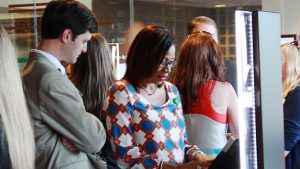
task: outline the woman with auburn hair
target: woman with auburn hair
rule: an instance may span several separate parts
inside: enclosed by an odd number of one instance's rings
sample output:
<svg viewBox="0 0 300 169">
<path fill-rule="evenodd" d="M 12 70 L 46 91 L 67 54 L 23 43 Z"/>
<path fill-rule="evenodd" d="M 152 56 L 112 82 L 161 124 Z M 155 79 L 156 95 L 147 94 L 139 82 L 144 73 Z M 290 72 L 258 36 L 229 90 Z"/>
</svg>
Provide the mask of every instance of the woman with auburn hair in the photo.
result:
<svg viewBox="0 0 300 169">
<path fill-rule="evenodd" d="M 199 145 L 206 154 L 213 157 L 217 156 L 227 141 L 226 134 L 226 124 L 228 123 L 231 131 L 234 136 L 238 136 L 238 110 L 237 97 L 233 88 L 230 83 L 224 81 L 223 62 L 223 58 L 221 50 L 209 32 L 196 32 L 189 35 L 184 41 L 180 49 L 179 60 L 172 80 L 178 88 L 183 100 L 183 105 L 189 141 L 193 144 Z"/>
<path fill-rule="evenodd" d="M 9 37 L 5 30 L 1 26 L 0 31 L 0 99 L 0 159 L 1 169 L 34 169 L 34 159 L 35 155 L 34 150 L 34 140 L 33 131 L 30 120 L 26 104 L 21 81 L 15 50 Z"/>
<path fill-rule="evenodd" d="M 300 106 L 300 56 L 299 52 L 297 48 L 299 43 L 293 42 L 291 43 L 287 43 L 281 46 L 282 66 L 282 93 L 284 104 L 283 103 L 284 113 L 284 125 L 285 145 L 286 167 L 288 169 L 298 169 L 300 166 Z"/>
<path fill-rule="evenodd" d="M 159 169 L 194 168 L 198 165 L 206 167 L 212 162 L 212 158 L 207 158 L 202 152 L 199 147 L 187 144 L 186 131 L 180 97 L 177 89 L 174 85 L 167 81 L 168 76 L 174 64 L 175 58 L 175 50 L 174 39 L 166 28 L 154 25 L 150 25 L 141 30 L 135 38 L 130 48 L 126 62 L 127 68 L 124 78 L 116 83 L 110 88 L 108 96 L 109 102 L 106 112 L 106 119 L 107 129 L 115 156 L 118 164 L 120 168 Z"/>
<path fill-rule="evenodd" d="M 99 33 L 93 33 L 90 41 L 88 41 L 87 48 L 87 52 L 80 55 L 75 64 L 71 65 L 71 70 L 70 79 L 75 85 L 81 93 L 86 110 L 94 115 L 99 118 L 101 122 L 105 125 L 105 121 L 104 117 L 102 113 L 104 107 L 107 103 L 107 93 L 110 86 L 114 84 L 115 80 L 114 69 L 111 56 L 111 52 L 109 47 L 104 37 Z M 108 138 L 104 146 L 101 150 L 101 157 L 106 163 L 108 169 L 116 169 L 118 168 L 112 153 L 111 147 Z"/>
</svg>

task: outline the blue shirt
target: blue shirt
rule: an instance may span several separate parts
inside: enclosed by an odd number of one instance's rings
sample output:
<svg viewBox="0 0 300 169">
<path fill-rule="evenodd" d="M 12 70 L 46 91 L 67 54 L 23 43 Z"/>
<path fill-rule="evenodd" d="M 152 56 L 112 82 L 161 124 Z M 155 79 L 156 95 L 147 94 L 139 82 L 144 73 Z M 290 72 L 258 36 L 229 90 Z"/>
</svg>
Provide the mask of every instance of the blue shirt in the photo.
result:
<svg viewBox="0 0 300 169">
<path fill-rule="evenodd" d="M 296 169 L 300 168 L 300 87 L 296 87 L 294 90 L 290 91 L 286 98 L 284 105 L 283 104 L 284 110 L 284 124 L 285 144 L 285 150 L 290 152 L 286 158 L 286 169 Z"/>
</svg>

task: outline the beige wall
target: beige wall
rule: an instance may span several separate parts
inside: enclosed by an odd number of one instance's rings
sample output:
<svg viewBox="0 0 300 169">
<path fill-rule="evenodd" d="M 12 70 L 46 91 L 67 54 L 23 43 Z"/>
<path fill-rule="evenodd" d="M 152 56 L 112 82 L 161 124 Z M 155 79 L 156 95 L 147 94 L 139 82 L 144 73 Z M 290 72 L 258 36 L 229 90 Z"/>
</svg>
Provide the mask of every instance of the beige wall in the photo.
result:
<svg viewBox="0 0 300 169">
<path fill-rule="evenodd" d="M 285 3 L 284 16 L 285 17 L 284 22 L 284 33 L 289 34 L 295 33 L 299 35 L 300 35 L 300 11 L 299 13 L 300 1 L 298 0 L 286 0 Z"/>
<path fill-rule="evenodd" d="M 262 9 L 266 11 L 279 12 L 281 16 L 281 33 L 284 34 L 296 34 L 300 35 L 300 11 L 299 13 L 300 1 L 298 0 L 262 0 Z"/>
</svg>

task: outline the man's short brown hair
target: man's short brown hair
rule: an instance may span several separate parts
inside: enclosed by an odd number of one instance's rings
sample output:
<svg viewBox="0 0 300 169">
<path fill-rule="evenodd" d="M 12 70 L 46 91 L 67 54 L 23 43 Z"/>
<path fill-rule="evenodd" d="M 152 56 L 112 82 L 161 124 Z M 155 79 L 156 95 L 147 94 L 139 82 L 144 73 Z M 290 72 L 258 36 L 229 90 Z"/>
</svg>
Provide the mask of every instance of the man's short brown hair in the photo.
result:
<svg viewBox="0 0 300 169">
<path fill-rule="evenodd" d="M 204 16 L 198 16 L 194 18 L 188 23 L 188 25 L 187 30 L 188 28 L 188 34 L 189 34 L 193 33 L 193 29 L 198 25 L 204 23 L 204 24 L 208 24 L 214 26 L 216 29 L 217 31 L 217 26 L 215 21 L 211 18 Z"/>
</svg>

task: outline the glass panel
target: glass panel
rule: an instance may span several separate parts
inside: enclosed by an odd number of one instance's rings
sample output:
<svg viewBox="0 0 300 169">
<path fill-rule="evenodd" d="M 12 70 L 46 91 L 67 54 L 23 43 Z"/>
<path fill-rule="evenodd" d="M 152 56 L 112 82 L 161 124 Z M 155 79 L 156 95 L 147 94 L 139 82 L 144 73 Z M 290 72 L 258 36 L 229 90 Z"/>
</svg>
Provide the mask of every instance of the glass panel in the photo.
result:
<svg viewBox="0 0 300 169">
<path fill-rule="evenodd" d="M 214 7 L 219 2 L 211 2 L 195 0 L 185 0 L 185 2 L 178 0 L 165 0 L 161 1 L 141 0 L 92 0 L 92 8 L 96 15 L 100 24 L 99 27 L 100 32 L 105 36 L 109 43 L 119 43 L 119 51 L 120 57 L 114 57 L 121 60 L 119 62 L 115 61 L 115 63 L 124 63 L 128 49 L 134 37 L 137 33 L 144 25 L 155 24 L 167 27 L 173 34 L 177 42 L 177 50 L 187 33 L 187 25 L 190 20 L 196 16 L 204 15 L 213 18 L 217 24 L 219 32 L 219 43 L 224 53 L 225 58 L 230 61 L 235 62 L 235 45 L 234 22 L 234 10 L 239 9 L 250 10 L 261 9 L 261 1 L 259 0 L 248 2 L 242 1 L 226 2 L 228 7 L 218 8 Z M 237 84 L 233 84 L 234 88 Z M 231 78 L 236 79 L 236 76 Z"/>
<path fill-rule="evenodd" d="M 133 17 L 134 17 L 132 12 L 134 9 L 129 6 L 134 2 L 131 0 L 92 0 L 92 8 L 97 17 L 99 24 L 99 29 L 100 33 L 104 35 L 111 47 L 113 59 L 113 62 L 115 65 L 117 79 L 122 78 L 125 72 L 126 67 L 125 63 L 125 59 L 127 54 L 127 51 L 133 39 L 132 32 L 136 33 L 135 29 L 130 27 L 131 22 L 133 22 Z M 139 25 L 134 25 L 136 29 Z"/>
<path fill-rule="evenodd" d="M 231 7 L 221 8 L 216 8 L 214 7 L 217 2 L 211 2 L 195 0 L 189 0 L 185 2 L 173 0 L 156 1 L 144 0 L 134 0 L 135 13 L 134 14 L 135 22 L 142 22 L 146 25 L 151 24 L 156 24 L 167 27 L 171 31 L 175 37 L 177 41 L 177 46 L 179 46 L 182 41 L 187 33 L 187 25 L 190 20 L 194 17 L 204 15 L 212 18 L 216 21 L 219 32 L 219 42 L 224 52 L 226 58 L 233 59 L 235 58 L 235 50 L 230 50 L 230 48 L 235 47 L 234 22 L 234 12 L 236 9 L 255 10 L 261 9 L 260 2 L 256 1 L 252 3 L 248 2 L 247 6 L 242 7 L 238 5 L 247 5 L 235 0 L 235 4 L 230 3 Z"/>
<path fill-rule="evenodd" d="M 99 24 L 99 30 L 105 37 L 109 43 L 118 43 L 122 45 L 125 43 L 125 38 L 126 38 L 125 34 L 130 25 L 130 1 L 128 0 L 93 0 L 92 2 L 93 8 L 92 8 L 97 17 Z M 125 54 L 123 50 L 121 50 L 119 55 L 123 55 Z M 123 48 L 123 46 L 120 47 Z"/>
<path fill-rule="evenodd" d="M 22 69 L 27 60 L 27 57 L 29 49 L 34 48 L 37 44 L 37 30 L 36 30 L 38 23 L 40 20 L 41 15 L 39 11 L 43 10 L 45 3 L 38 4 L 42 6 L 37 7 L 33 0 L 26 0 L 28 1 L 21 0 L 17 0 L 13 1 L 9 0 L 2 0 L 0 3 L 0 24 L 3 25 L 8 32 L 17 50 L 18 61 L 21 69 Z M 36 10 L 34 9 L 39 8 Z"/>
</svg>

